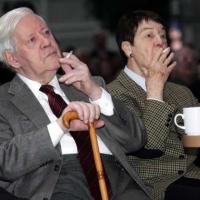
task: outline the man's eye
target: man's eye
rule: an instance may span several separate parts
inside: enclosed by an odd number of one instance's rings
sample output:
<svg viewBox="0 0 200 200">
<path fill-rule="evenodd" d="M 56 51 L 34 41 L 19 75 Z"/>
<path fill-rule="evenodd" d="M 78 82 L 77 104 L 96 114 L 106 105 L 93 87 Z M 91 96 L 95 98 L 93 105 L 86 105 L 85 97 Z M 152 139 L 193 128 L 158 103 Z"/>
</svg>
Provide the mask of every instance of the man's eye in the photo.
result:
<svg viewBox="0 0 200 200">
<path fill-rule="evenodd" d="M 50 36 L 50 31 L 48 30 L 46 30 L 45 29 L 44 34 L 48 36 L 49 34 Z"/>
<path fill-rule="evenodd" d="M 31 43 L 35 42 L 36 38 L 35 37 L 31 37 L 33 38 L 30 38 L 28 42 Z"/>
<path fill-rule="evenodd" d="M 36 41 L 36 37 L 32 37 L 27 41 L 27 45 L 30 49 L 31 48 L 35 45 Z"/>
</svg>

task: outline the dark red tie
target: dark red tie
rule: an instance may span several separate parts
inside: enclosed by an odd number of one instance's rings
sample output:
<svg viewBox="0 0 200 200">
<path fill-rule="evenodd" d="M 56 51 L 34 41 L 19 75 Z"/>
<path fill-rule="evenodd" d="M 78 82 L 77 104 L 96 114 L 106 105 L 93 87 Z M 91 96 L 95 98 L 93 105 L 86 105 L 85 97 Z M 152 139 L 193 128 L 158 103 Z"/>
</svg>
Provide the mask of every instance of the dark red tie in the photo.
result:
<svg viewBox="0 0 200 200">
<path fill-rule="evenodd" d="M 70 132 L 76 143 L 78 149 L 80 162 L 86 178 L 92 195 L 95 200 L 101 200 L 101 196 L 98 181 L 97 173 L 94 162 L 93 154 L 88 131 L 81 132 L 75 131 L 77 132 Z M 54 92 L 53 86 L 49 85 L 42 85 L 40 89 L 43 93 L 45 93 L 48 97 L 49 104 L 53 112 L 57 117 L 61 116 L 62 112 L 67 105 L 65 101 L 62 98 L 62 97 Z M 108 191 L 109 198 L 110 200 L 112 195 L 110 183 L 104 169 L 104 173 L 106 184 Z"/>
</svg>

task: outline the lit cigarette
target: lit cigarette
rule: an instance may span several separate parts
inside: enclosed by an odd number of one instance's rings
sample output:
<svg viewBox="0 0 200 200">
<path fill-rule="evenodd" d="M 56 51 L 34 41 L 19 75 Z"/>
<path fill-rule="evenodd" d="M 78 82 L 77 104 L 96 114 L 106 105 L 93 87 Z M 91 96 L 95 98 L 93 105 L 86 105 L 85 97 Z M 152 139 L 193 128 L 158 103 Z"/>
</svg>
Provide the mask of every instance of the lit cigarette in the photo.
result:
<svg viewBox="0 0 200 200">
<path fill-rule="evenodd" d="M 163 52 L 164 53 L 170 48 L 168 47 L 164 49 Z"/>
<path fill-rule="evenodd" d="M 67 54 L 66 58 L 68 58 L 72 55 L 73 51 L 72 50 Z"/>
</svg>

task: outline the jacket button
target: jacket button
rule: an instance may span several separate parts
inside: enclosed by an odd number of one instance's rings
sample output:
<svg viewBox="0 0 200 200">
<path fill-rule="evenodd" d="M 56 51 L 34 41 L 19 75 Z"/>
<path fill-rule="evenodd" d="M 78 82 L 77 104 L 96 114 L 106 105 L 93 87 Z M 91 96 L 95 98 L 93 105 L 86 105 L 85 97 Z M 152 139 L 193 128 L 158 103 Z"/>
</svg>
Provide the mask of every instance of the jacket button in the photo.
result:
<svg viewBox="0 0 200 200">
<path fill-rule="evenodd" d="M 184 155 L 180 155 L 179 158 L 180 159 L 182 160 L 186 157 Z"/>
<path fill-rule="evenodd" d="M 124 172 L 126 170 L 122 167 L 121 166 L 121 171 Z"/>
<path fill-rule="evenodd" d="M 167 115 L 169 116 L 167 117 L 172 118 L 173 115 L 171 113 Z"/>
<path fill-rule="evenodd" d="M 183 170 L 179 170 L 178 173 L 180 175 L 181 175 L 185 172 Z"/>
<path fill-rule="evenodd" d="M 167 122 L 171 122 L 171 118 L 169 118 L 168 117 Z"/>
<path fill-rule="evenodd" d="M 59 165 L 55 165 L 54 167 L 54 171 L 57 171 L 55 172 L 59 171 L 60 168 Z"/>
<path fill-rule="evenodd" d="M 168 128 L 169 124 L 170 123 L 165 123 L 165 127 L 166 125 Z"/>
</svg>

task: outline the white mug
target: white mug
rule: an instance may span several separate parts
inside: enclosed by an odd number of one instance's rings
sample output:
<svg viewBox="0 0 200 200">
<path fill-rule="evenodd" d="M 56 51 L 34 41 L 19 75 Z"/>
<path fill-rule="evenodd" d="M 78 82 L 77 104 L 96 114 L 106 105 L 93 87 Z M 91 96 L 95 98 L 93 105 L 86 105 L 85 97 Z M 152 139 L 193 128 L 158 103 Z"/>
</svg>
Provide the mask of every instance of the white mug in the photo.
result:
<svg viewBox="0 0 200 200">
<path fill-rule="evenodd" d="M 186 107 L 188 108 L 183 108 L 183 114 L 180 113 L 175 115 L 174 122 L 176 126 L 180 128 L 185 130 L 185 134 L 193 136 L 200 135 L 200 107 Z M 184 126 L 180 125 L 177 122 L 177 118 L 180 117 L 182 118 L 184 122 Z"/>
</svg>

